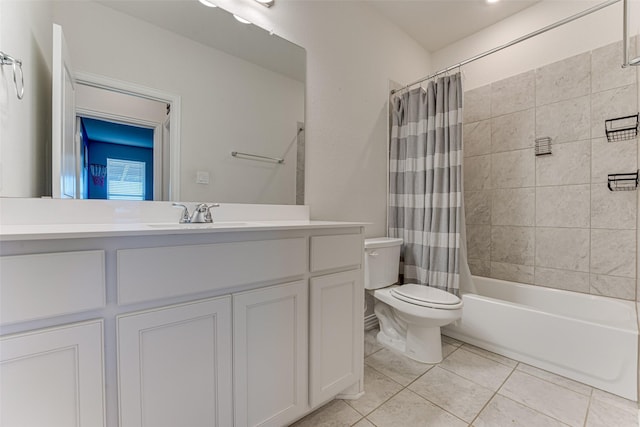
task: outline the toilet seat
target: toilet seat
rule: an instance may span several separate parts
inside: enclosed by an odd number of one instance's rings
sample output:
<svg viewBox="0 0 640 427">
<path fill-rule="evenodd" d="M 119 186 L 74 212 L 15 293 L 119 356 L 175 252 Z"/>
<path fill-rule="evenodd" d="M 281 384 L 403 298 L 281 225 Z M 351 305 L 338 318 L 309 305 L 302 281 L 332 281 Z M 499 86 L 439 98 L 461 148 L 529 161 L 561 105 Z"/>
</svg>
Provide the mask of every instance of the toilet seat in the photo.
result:
<svg viewBox="0 0 640 427">
<path fill-rule="evenodd" d="M 427 286 L 415 284 L 407 284 L 390 289 L 390 294 L 395 298 L 411 304 L 432 308 L 449 310 L 461 308 L 462 304 L 461 299 L 451 293 L 435 288 Z"/>
</svg>

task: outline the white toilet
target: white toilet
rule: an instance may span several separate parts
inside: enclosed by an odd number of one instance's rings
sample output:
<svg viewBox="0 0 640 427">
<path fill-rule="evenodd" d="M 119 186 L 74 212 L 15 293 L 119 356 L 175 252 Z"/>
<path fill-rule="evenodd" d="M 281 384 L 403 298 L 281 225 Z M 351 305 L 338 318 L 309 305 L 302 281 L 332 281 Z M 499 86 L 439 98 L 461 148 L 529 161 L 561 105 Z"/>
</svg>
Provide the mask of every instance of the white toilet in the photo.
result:
<svg viewBox="0 0 640 427">
<path fill-rule="evenodd" d="M 374 238 L 365 240 L 365 288 L 371 291 L 375 299 L 375 313 L 380 323 L 380 330 L 376 339 L 382 344 L 398 351 L 415 360 L 425 363 L 439 363 L 442 359 L 442 350 L 440 328 L 459 319 L 462 315 L 463 302 L 457 296 L 436 288 L 416 284 L 396 285 L 399 271 L 400 251 L 403 240 L 396 238 Z"/>
</svg>

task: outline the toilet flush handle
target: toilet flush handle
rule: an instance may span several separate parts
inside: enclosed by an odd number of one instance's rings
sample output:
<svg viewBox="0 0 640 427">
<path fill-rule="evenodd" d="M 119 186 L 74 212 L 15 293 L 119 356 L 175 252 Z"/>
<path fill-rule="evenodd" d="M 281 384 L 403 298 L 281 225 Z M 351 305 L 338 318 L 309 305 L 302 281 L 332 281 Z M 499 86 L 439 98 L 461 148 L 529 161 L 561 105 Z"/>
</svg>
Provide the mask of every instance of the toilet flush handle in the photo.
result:
<svg viewBox="0 0 640 427">
<path fill-rule="evenodd" d="M 370 256 L 375 257 L 379 256 L 379 253 L 374 251 L 372 252 L 368 252 L 369 257 Z"/>
</svg>

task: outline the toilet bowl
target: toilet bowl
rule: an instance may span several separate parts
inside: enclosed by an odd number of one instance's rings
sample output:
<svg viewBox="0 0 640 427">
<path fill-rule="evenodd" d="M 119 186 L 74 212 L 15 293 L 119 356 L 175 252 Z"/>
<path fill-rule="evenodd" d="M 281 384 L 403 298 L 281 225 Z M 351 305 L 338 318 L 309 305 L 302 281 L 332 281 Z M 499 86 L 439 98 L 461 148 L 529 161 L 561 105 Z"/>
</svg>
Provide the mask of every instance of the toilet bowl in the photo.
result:
<svg viewBox="0 0 640 427">
<path fill-rule="evenodd" d="M 397 285 L 399 269 L 400 250 L 403 240 L 395 238 L 365 239 L 365 287 L 374 297 L 374 310 L 380 324 L 380 330 L 376 339 L 385 346 L 402 353 L 412 359 L 425 363 L 439 363 L 442 359 L 442 350 L 440 328 L 459 319 L 462 315 L 462 302 L 460 298 L 448 292 L 432 287 L 414 284 Z"/>
</svg>

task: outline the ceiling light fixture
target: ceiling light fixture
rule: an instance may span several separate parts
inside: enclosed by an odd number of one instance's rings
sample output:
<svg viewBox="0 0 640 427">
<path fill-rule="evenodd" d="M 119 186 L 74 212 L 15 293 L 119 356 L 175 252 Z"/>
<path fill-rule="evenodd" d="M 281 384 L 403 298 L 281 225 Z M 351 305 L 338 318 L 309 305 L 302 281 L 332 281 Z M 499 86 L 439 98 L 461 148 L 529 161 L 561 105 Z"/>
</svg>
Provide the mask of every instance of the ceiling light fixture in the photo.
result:
<svg viewBox="0 0 640 427">
<path fill-rule="evenodd" d="M 272 7 L 275 3 L 275 0 L 255 0 L 255 1 L 268 8 Z"/>
<path fill-rule="evenodd" d="M 239 22 L 245 24 L 251 24 L 251 22 L 237 15 L 233 14 L 233 17 Z"/>
<path fill-rule="evenodd" d="M 200 3 L 208 7 L 214 8 L 218 6 L 211 1 L 209 0 L 198 0 Z"/>
<path fill-rule="evenodd" d="M 500 0 L 486 0 L 486 2 L 490 4 L 496 3 Z"/>
</svg>

